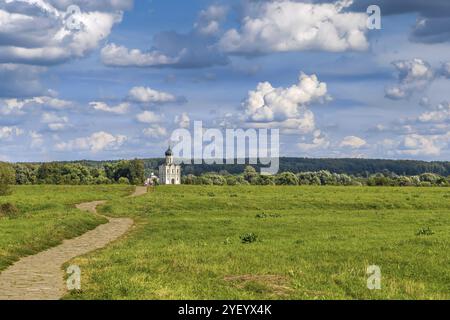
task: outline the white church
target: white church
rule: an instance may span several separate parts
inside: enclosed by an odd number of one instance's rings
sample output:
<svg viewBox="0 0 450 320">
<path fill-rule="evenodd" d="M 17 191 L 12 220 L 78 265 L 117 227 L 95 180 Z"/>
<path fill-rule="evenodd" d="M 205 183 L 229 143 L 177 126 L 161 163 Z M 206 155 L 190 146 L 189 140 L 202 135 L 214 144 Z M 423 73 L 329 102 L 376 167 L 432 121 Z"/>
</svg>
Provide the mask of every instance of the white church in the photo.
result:
<svg viewBox="0 0 450 320">
<path fill-rule="evenodd" d="M 162 185 L 181 185 L 181 166 L 174 164 L 174 158 L 173 153 L 170 147 L 165 154 L 165 163 L 159 167 L 159 183 Z"/>
</svg>

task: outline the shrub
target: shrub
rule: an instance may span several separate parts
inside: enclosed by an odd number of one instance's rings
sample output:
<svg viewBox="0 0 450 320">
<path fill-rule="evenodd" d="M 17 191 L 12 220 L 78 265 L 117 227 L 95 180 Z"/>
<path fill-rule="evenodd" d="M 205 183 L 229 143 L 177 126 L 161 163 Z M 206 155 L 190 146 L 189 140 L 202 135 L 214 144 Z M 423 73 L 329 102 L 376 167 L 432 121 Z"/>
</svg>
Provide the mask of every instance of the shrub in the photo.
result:
<svg viewBox="0 0 450 320">
<path fill-rule="evenodd" d="M 120 184 L 127 185 L 125 184 L 130 184 L 129 179 L 125 177 L 121 177 L 120 179 L 119 177 L 118 183 Z"/>
<path fill-rule="evenodd" d="M 17 207 L 14 204 L 10 203 L 4 203 L 0 205 L 0 217 L 17 218 L 19 215 L 19 211 Z"/>
<path fill-rule="evenodd" d="M 417 231 L 416 236 L 429 236 L 434 235 L 434 232 L 430 229 L 432 228 L 426 227 L 428 228 L 422 228 Z"/>
<path fill-rule="evenodd" d="M 222 176 L 217 174 L 211 174 L 209 175 L 208 175 L 211 180 L 213 185 L 216 185 L 221 186 L 226 185 L 226 181 L 225 177 Z"/>
<path fill-rule="evenodd" d="M 0 196 L 7 195 L 11 193 L 10 185 L 15 184 L 16 180 L 15 170 L 14 169 L 10 164 L 6 163 L 0 162 Z"/>
<path fill-rule="evenodd" d="M 245 180 L 250 183 L 252 184 L 256 184 L 256 181 L 258 177 L 258 174 L 254 167 L 250 166 L 247 166 L 244 171 L 243 175 Z"/>
<path fill-rule="evenodd" d="M 110 184 L 111 182 L 107 177 L 103 176 L 100 176 L 95 179 L 95 183 L 100 185 L 103 184 Z"/>
<path fill-rule="evenodd" d="M 182 183 L 188 185 L 193 185 L 197 183 L 195 183 L 197 178 L 195 175 L 190 174 L 186 176 L 183 176 L 182 179 Z"/>
<path fill-rule="evenodd" d="M 226 184 L 230 186 L 234 186 L 238 184 L 237 178 L 234 176 L 227 176 L 226 179 Z"/>
<path fill-rule="evenodd" d="M 298 185 L 299 183 L 299 181 L 296 175 L 290 172 L 286 172 L 282 173 L 276 177 L 276 184 L 279 185 Z"/>
<path fill-rule="evenodd" d="M 273 176 L 267 175 L 261 175 L 258 182 L 259 185 L 275 185 L 275 178 Z"/>
<path fill-rule="evenodd" d="M 241 243 L 246 244 L 254 243 L 254 242 L 258 241 L 258 236 L 256 234 L 252 233 L 248 233 L 240 236 L 241 242 Z"/>
</svg>

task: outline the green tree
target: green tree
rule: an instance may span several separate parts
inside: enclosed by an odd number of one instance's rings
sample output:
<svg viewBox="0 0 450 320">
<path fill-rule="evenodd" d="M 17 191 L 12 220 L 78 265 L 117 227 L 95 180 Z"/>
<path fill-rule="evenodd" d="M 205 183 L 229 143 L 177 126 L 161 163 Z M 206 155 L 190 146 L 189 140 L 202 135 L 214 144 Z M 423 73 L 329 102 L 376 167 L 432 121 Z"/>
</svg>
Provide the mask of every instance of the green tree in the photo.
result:
<svg viewBox="0 0 450 320">
<path fill-rule="evenodd" d="M 27 164 L 15 164 L 14 167 L 16 174 L 16 184 L 21 185 L 28 185 L 35 184 L 37 179 L 36 175 L 37 173 L 38 166 L 37 165 Z"/>
<path fill-rule="evenodd" d="M 141 160 L 136 159 L 129 162 L 129 179 L 132 185 L 140 185 L 144 183 L 144 175 L 145 173 L 144 162 Z"/>
<path fill-rule="evenodd" d="M 11 193 L 11 190 L 10 185 L 15 184 L 16 180 L 15 171 L 12 165 L 9 164 L 4 162 L 0 162 L 0 196 L 2 196 L 7 195 Z"/>
</svg>

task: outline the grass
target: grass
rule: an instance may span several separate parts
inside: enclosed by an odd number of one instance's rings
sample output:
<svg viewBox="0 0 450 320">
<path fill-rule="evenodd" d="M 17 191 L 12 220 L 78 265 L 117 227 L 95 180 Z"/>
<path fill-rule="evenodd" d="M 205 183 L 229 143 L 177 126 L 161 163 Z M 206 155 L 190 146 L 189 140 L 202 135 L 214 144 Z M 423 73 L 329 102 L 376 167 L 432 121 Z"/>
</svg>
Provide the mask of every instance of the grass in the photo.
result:
<svg viewBox="0 0 450 320">
<path fill-rule="evenodd" d="M 13 194 L 5 197 L 0 197 L 0 205 L 11 204 L 17 207 L 18 211 L 12 218 L 0 217 L 0 271 L 5 269 L 22 257 L 36 253 L 59 244 L 65 239 L 69 239 L 80 235 L 107 221 L 106 219 L 76 209 L 75 204 L 99 199 L 110 200 L 123 196 L 131 192 L 131 187 L 119 186 L 18 186 L 13 188 Z"/>
<path fill-rule="evenodd" d="M 145 196 L 132 199 L 116 198 L 101 208 L 102 213 L 112 216 L 129 216 L 135 219 L 137 226 L 126 238 L 104 249 L 76 259 L 69 263 L 80 265 L 82 272 L 82 291 L 67 295 L 65 299 L 450 299 L 450 188 L 284 187 L 234 187 L 178 186 L 174 187 L 160 187 Z M 382 271 L 381 290 L 368 291 L 366 270 L 369 265 L 378 265 Z"/>
</svg>

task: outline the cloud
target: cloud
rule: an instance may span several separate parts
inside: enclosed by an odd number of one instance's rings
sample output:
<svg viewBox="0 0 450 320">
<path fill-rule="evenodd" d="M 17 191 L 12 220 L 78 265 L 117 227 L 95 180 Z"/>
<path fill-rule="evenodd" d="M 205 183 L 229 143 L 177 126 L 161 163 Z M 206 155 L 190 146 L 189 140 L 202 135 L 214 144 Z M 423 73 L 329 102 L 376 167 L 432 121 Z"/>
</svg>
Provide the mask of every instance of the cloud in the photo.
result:
<svg viewBox="0 0 450 320">
<path fill-rule="evenodd" d="M 229 9 L 225 6 L 219 5 L 211 5 L 206 9 L 201 11 L 197 21 L 194 25 L 194 29 L 199 33 L 204 35 L 208 35 L 208 36 L 217 34 L 220 30 L 220 25 L 225 19 Z"/>
<path fill-rule="evenodd" d="M 420 115 L 418 119 L 421 122 L 428 123 L 432 122 L 436 123 L 449 122 L 450 124 L 450 103 L 448 102 L 442 102 L 435 108 L 431 111 L 426 112 Z"/>
<path fill-rule="evenodd" d="M 101 57 L 102 61 L 106 66 L 121 67 L 147 67 L 162 66 L 175 65 L 179 61 L 180 57 L 169 57 L 157 51 L 142 52 L 140 49 L 129 49 L 123 46 L 120 46 L 113 43 L 104 47 L 101 51 Z"/>
<path fill-rule="evenodd" d="M 31 139 L 31 148 L 40 148 L 44 143 L 43 135 L 35 131 L 30 131 L 29 135 Z"/>
<path fill-rule="evenodd" d="M 340 147 L 356 149 L 359 149 L 367 145 L 367 142 L 361 138 L 354 136 L 348 136 L 344 138 L 340 144 Z"/>
<path fill-rule="evenodd" d="M 159 125 L 153 125 L 143 130 L 143 134 L 148 137 L 153 138 L 161 138 L 167 136 L 167 130 L 163 127 Z"/>
<path fill-rule="evenodd" d="M 111 5 L 103 7 L 90 5 L 88 1 L 55 1 L 7 0 L 0 3 L 0 25 L 6 26 L 0 30 L 0 63 L 12 63 L 36 65 L 50 65 L 59 64 L 74 58 L 80 58 L 97 48 L 100 42 L 108 37 L 114 25 L 122 20 L 122 12 L 117 8 L 125 8 L 131 1 L 100 1 Z M 71 15 L 65 11 L 68 5 L 80 4 L 81 11 Z M 68 21 L 74 21 L 77 23 L 72 26 Z"/>
<path fill-rule="evenodd" d="M 57 98 L 46 96 L 41 96 L 27 99 L 16 99 L 18 98 L 0 100 L 0 114 L 6 115 L 15 114 L 23 114 L 26 108 L 31 108 L 37 106 L 42 106 L 42 107 L 56 110 L 60 110 L 67 109 L 74 104 L 70 101 L 62 100 Z"/>
<path fill-rule="evenodd" d="M 450 17 L 441 17 L 429 18 L 421 17 L 417 22 L 415 26 L 411 35 L 411 40 L 416 42 L 427 43 L 438 43 L 445 42 L 450 40 Z"/>
<path fill-rule="evenodd" d="M 435 137 L 431 136 L 424 136 L 416 134 L 412 134 L 404 137 L 402 143 L 398 152 L 400 154 L 412 156 L 426 155 L 427 156 L 438 156 L 441 152 L 441 148 L 435 144 Z"/>
<path fill-rule="evenodd" d="M 226 7 L 213 5 L 200 12 L 197 20 L 191 30 L 185 33 L 180 33 L 172 31 L 160 32 L 154 36 L 151 50 L 145 51 L 138 49 L 130 49 L 121 45 L 113 44 L 108 45 L 103 48 L 101 53 L 102 61 L 106 66 L 125 67 L 162 67 L 185 68 L 203 68 L 218 65 L 225 65 L 229 63 L 229 57 L 218 49 L 217 42 L 219 37 L 220 25 L 224 19 L 227 11 Z"/>
<path fill-rule="evenodd" d="M 98 111 L 100 111 L 122 115 L 127 113 L 130 107 L 130 104 L 125 102 L 126 103 L 121 103 L 115 106 L 110 106 L 107 104 L 103 102 L 90 102 L 89 105 L 94 109 Z"/>
<path fill-rule="evenodd" d="M 50 130 L 53 131 L 59 131 L 63 130 L 67 128 L 69 123 L 69 118 L 65 116 L 59 116 L 54 113 L 44 113 L 41 118 L 41 122 L 47 125 Z"/>
<path fill-rule="evenodd" d="M 128 96 L 128 100 L 133 102 L 147 104 L 158 104 L 178 102 L 185 100 L 184 98 L 179 98 L 169 93 L 161 91 L 158 91 L 148 87 L 133 87 L 129 92 Z"/>
<path fill-rule="evenodd" d="M 188 114 L 184 112 L 184 113 L 180 114 L 182 115 L 177 115 L 174 120 L 174 123 L 180 128 L 189 128 L 190 126 L 190 118 Z"/>
<path fill-rule="evenodd" d="M 157 123 L 161 121 L 161 116 L 158 115 L 151 111 L 145 111 L 142 113 L 137 115 L 137 120 L 142 123 L 152 124 Z"/>
<path fill-rule="evenodd" d="M 445 101 L 433 107 L 429 102 L 425 106 L 428 110 L 417 116 L 400 119 L 392 122 L 390 126 L 383 125 L 379 125 L 377 129 L 371 131 L 390 135 L 390 139 L 385 139 L 385 143 L 378 143 L 382 150 L 386 154 L 390 156 L 398 156 L 427 158 L 434 159 L 450 149 L 450 103 Z"/>
<path fill-rule="evenodd" d="M 410 60 L 404 60 L 396 61 L 392 63 L 398 73 L 398 84 L 388 87 L 385 92 L 387 98 L 394 100 L 399 100 L 409 98 L 413 93 L 422 91 L 426 89 L 430 83 L 434 80 L 435 76 L 431 66 L 425 61 L 418 58 Z"/>
<path fill-rule="evenodd" d="M 11 127 L 0 127 L 0 140 L 8 140 L 12 138 L 13 137 L 21 136 L 24 133 L 23 130 L 15 126 Z"/>
<path fill-rule="evenodd" d="M 327 137 L 327 136 L 323 134 L 320 130 L 315 130 L 312 136 L 312 140 L 309 142 L 302 142 L 297 145 L 300 150 L 303 151 L 307 152 L 319 149 L 326 149 L 330 146 L 330 142 Z"/>
<path fill-rule="evenodd" d="M 334 52 L 341 52 L 351 50 L 368 50 L 368 42 L 366 38 L 367 24 L 367 15 L 363 13 L 351 13 L 343 11 L 352 1 L 338 1 L 334 3 L 318 4 L 289 1 L 266 1 L 256 2 L 250 4 L 239 29 L 229 29 L 220 40 L 219 45 L 222 50 L 230 53 L 253 54 L 261 54 L 275 52 L 318 50 Z"/>
<path fill-rule="evenodd" d="M 409 38 L 413 41 L 423 43 L 438 43 L 450 41 L 450 2 L 443 0 L 430 0 L 426 1 L 420 0 L 355 0 L 349 8 L 349 10 L 360 12 L 365 11 L 369 5 L 376 5 L 380 6 L 383 16 L 407 14 L 416 14 L 419 16 Z M 312 2 L 334 2 L 334 0 L 315 0 Z"/>
<path fill-rule="evenodd" d="M 268 82 L 259 83 L 256 90 L 250 91 L 246 100 L 243 102 L 244 116 L 248 126 L 253 127 L 279 128 L 284 130 L 288 133 L 308 133 L 314 131 L 315 127 L 314 115 L 307 107 L 311 104 L 317 102 L 321 103 L 331 99 L 327 93 L 327 85 L 319 81 L 316 75 L 309 76 L 303 73 L 299 75 L 299 82 L 287 88 L 275 88 Z"/>
<path fill-rule="evenodd" d="M 102 132 L 97 132 L 88 137 L 78 138 L 67 142 L 63 142 L 59 143 L 55 146 L 57 150 L 62 151 L 80 151 L 87 150 L 96 153 L 105 150 L 116 150 L 120 147 L 127 141 L 127 137 L 123 135 L 113 135 L 107 132 L 101 131 Z"/>
<path fill-rule="evenodd" d="M 92 11 L 107 11 L 124 10 L 128 10 L 132 9 L 134 0 L 98 0 L 94 1 L 90 0 L 48 0 L 48 2 L 56 8 L 64 11 L 71 5 L 79 5 L 82 9 Z M 37 2 L 32 0 L 24 0 L 30 2 Z"/>
</svg>

